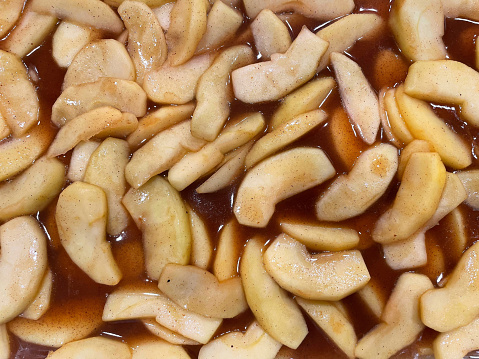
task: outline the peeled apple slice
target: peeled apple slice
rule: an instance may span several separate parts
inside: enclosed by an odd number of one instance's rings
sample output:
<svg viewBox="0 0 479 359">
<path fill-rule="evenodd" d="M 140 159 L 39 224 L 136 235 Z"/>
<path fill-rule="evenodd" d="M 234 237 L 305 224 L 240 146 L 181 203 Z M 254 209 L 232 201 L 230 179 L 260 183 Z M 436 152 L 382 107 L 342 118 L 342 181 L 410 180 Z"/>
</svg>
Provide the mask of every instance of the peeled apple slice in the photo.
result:
<svg viewBox="0 0 479 359">
<path fill-rule="evenodd" d="M 50 359 L 84 359 L 88 358 L 103 359 L 109 359 L 113 358 L 118 359 L 131 359 L 131 351 L 127 344 L 122 342 L 104 337 L 93 337 L 90 338 L 72 342 L 64 345 L 54 352 L 50 352 L 47 358 Z"/>
</svg>

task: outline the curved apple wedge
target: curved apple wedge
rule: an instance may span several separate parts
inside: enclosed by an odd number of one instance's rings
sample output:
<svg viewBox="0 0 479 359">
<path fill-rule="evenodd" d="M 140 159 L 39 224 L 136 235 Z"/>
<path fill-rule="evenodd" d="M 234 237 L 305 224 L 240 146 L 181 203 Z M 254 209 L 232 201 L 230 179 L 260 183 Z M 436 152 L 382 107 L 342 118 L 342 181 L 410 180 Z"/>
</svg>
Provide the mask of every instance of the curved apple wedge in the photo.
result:
<svg viewBox="0 0 479 359">
<path fill-rule="evenodd" d="M 14 218 L 0 227 L 1 254 L 0 259 L 0 324 L 5 323 L 14 318 L 25 310 L 35 298 L 42 282 L 47 266 L 47 249 L 46 236 L 35 219 L 31 217 L 26 216 Z"/>
<path fill-rule="evenodd" d="M 18 57 L 6 51 L 0 50 L 0 111 L 12 132 L 17 137 L 23 135 L 34 125 L 38 122 L 39 110 L 39 100 L 34 87 L 28 76 L 26 67 Z"/>
<path fill-rule="evenodd" d="M 280 153 L 265 160 L 248 171 L 239 188 L 234 206 L 234 212 L 237 219 L 241 224 L 256 227 L 265 227 L 274 213 L 276 203 L 317 185 L 334 176 L 335 170 L 326 155 L 322 150 L 315 148 L 300 147 Z"/>
<path fill-rule="evenodd" d="M 109 285 L 116 285 L 120 280 L 122 276 L 111 251 L 110 243 L 106 239 L 107 203 L 106 195 L 102 189 L 93 185 L 81 182 L 75 182 L 67 187 L 60 195 L 57 204 L 55 217 L 61 242 L 71 259 L 91 278 L 98 283 Z"/>
<path fill-rule="evenodd" d="M 220 359 L 227 358 L 232 359 L 251 358 L 274 359 L 282 344 L 277 341 L 267 334 L 255 320 L 248 328 L 245 333 L 238 332 L 234 331 L 221 336 L 215 339 L 201 348 L 198 359 Z"/>
<path fill-rule="evenodd" d="M 270 276 L 266 271 L 263 262 L 263 245 L 259 239 L 253 238 L 247 242 L 240 264 L 240 272 L 243 283 L 246 298 L 249 306 L 255 317 L 261 326 L 271 337 L 290 348 L 295 349 L 299 346 L 308 333 L 307 325 L 301 312 L 297 305 L 288 295 Z"/>
<path fill-rule="evenodd" d="M 230 278 L 221 282 L 211 273 L 203 269 L 193 266 L 185 266 L 174 264 L 167 264 L 164 268 L 160 276 L 158 284 L 160 290 L 177 304 L 191 311 L 208 317 L 221 318 L 232 318 L 246 310 L 248 306 L 245 300 L 241 278 L 237 277 Z"/>
<path fill-rule="evenodd" d="M 132 357 L 130 349 L 128 345 L 122 342 L 104 337 L 94 337 L 68 343 L 64 345 L 52 353 L 51 351 L 47 357 L 49 359 L 80 359 L 85 358 L 108 359 L 114 358 L 117 359 L 129 359 Z"/>
<path fill-rule="evenodd" d="M 362 288 L 369 281 L 370 277 L 368 270 L 360 252 L 355 250 L 332 253 L 325 253 L 310 255 L 304 245 L 285 234 L 282 234 L 276 238 L 264 253 L 264 263 L 266 271 L 282 288 L 294 294 L 307 299 L 316 300 L 339 300 Z"/>
<path fill-rule="evenodd" d="M 192 242 L 190 224 L 186 207 L 179 193 L 162 177 L 156 176 L 138 189 L 130 189 L 123 198 L 122 202 L 131 215 L 137 226 L 142 232 L 145 255 L 145 265 L 148 276 L 156 280 L 160 277 L 161 272 L 166 264 L 170 263 L 185 264 L 189 263 Z"/>
</svg>

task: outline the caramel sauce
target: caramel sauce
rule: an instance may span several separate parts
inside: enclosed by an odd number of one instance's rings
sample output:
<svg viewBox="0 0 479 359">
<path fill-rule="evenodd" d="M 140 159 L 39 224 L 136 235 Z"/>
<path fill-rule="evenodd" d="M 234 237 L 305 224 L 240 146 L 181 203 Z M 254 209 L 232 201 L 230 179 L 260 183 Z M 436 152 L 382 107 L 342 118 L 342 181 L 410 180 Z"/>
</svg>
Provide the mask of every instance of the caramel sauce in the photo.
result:
<svg viewBox="0 0 479 359">
<path fill-rule="evenodd" d="M 91 334 L 119 337 L 127 341 L 150 335 L 139 321 L 97 324 L 107 296 L 114 288 L 95 283 L 73 263 L 60 244 L 54 218 L 56 201 L 37 216 L 47 232 L 49 240 L 49 265 L 54 274 L 51 309 L 36 325 L 58 325 L 81 322 L 92 327 Z M 356 158 L 367 146 L 356 135 L 340 105 L 339 92 L 335 89 L 322 107 L 330 116 L 330 120 L 290 146 L 312 146 L 322 148 L 332 161 L 338 173 L 348 172 Z M 347 52 L 362 68 L 376 92 L 385 86 L 394 86 L 404 81 L 409 63 L 401 54 L 387 26 L 376 38 L 359 41 Z M 360 248 L 371 275 L 379 283 L 386 298 L 391 292 L 397 279 L 402 272 L 393 270 L 386 264 L 380 246 L 372 241 L 371 234 L 372 226 L 393 200 L 399 183 L 394 180 L 387 193 L 365 213 L 340 224 L 356 229 L 360 235 Z M 49 121 L 52 105 L 60 94 L 65 71 L 57 66 L 51 56 L 51 36 L 41 46 L 24 59 L 25 64 L 40 76 L 37 85 L 41 106 L 41 123 L 50 138 L 57 130 Z M 190 186 L 182 192 L 183 198 L 203 219 L 215 244 L 224 225 L 234 217 L 232 206 L 241 178 L 237 178 L 230 187 L 212 194 L 198 194 L 195 190 L 199 182 Z M 261 230 L 242 227 L 237 239 L 240 250 L 251 236 L 260 234 L 267 242 L 281 233 L 279 225 L 282 218 L 315 221 L 314 206 L 317 198 L 332 181 L 328 182 L 299 194 L 278 204 L 274 215 L 267 227 Z M 124 276 L 120 285 L 149 282 L 143 267 L 143 250 L 140 231 L 132 223 L 119 237 L 109 237 L 115 258 Z M 428 232 L 426 244 L 431 263 L 442 263 L 439 267 L 428 265 L 416 271 L 429 276 L 434 284 L 450 273 L 458 259 L 457 251 L 451 250 L 453 241 L 450 229 L 444 221 Z M 474 41 L 479 31 L 479 25 L 464 20 L 447 19 L 444 39 L 450 58 L 461 61 L 474 68 Z M 310 333 L 296 351 L 283 346 L 277 358 L 327 358 L 347 358 L 305 314 Z M 343 301 L 350 315 L 358 338 L 363 336 L 379 322 L 355 293 Z M 456 108 L 435 106 L 434 110 L 459 134 L 476 148 L 479 132 L 459 119 Z M 38 359 L 47 357 L 48 349 L 11 336 L 12 358 Z M 387 21 L 391 1 L 383 0 L 356 0 L 355 12 L 374 11 Z M 235 318 L 224 321 L 215 336 L 235 330 L 245 330 L 254 318 L 249 310 Z M 421 347 L 429 348 L 436 333 L 428 328 L 415 343 L 398 353 L 395 358 L 412 358 Z M 279 103 L 249 105 L 235 101 L 232 105 L 232 115 L 260 110 L 268 120 Z M 460 205 L 467 219 L 468 247 L 479 238 L 479 219 L 476 213 L 465 205 Z M 292 15 L 287 21 L 294 37 L 304 24 L 314 31 L 326 25 Z M 246 22 L 235 41 L 252 42 L 252 37 Z M 197 357 L 199 347 L 187 346 L 192 359 Z M 347 140 L 337 144 L 334 136 L 341 132 Z M 333 76 L 329 67 L 318 76 Z M 473 167 L 477 167 L 478 159 L 474 156 Z M 149 111 L 158 106 L 150 102 Z M 62 158 L 68 164 L 69 154 Z"/>
</svg>

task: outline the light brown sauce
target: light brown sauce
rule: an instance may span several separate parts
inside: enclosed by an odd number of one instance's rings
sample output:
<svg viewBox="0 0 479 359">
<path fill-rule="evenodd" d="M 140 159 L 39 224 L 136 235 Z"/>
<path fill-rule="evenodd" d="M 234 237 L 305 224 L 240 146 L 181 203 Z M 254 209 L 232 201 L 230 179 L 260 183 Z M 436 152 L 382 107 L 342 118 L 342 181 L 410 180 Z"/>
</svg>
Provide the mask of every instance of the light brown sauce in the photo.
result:
<svg viewBox="0 0 479 359">
<path fill-rule="evenodd" d="M 80 300 L 84 306 L 91 306 L 92 310 L 79 310 L 82 314 L 94 322 L 101 313 L 93 308 L 101 308 L 113 288 L 96 284 L 72 262 L 60 245 L 54 217 L 55 201 L 38 216 L 49 236 L 49 262 L 54 275 L 54 287 L 51 313 L 44 320 L 54 322 L 56 313 L 63 307 L 72 305 Z M 360 66 L 376 91 L 385 86 L 394 86 L 404 80 L 409 62 L 402 56 L 389 32 L 385 31 L 373 40 L 360 41 L 347 51 Z M 360 247 L 370 273 L 380 283 L 385 295 L 389 295 L 401 271 L 394 271 L 385 263 L 380 246 L 371 240 L 371 228 L 377 218 L 393 200 L 399 183 L 393 182 L 384 197 L 365 213 L 343 223 L 360 232 Z M 356 137 L 353 128 L 339 116 L 338 123 L 329 123 L 313 131 L 291 146 L 301 145 L 319 147 L 325 150 L 339 173 L 348 171 L 357 155 L 367 147 Z M 39 75 L 38 90 L 41 103 L 41 123 L 52 135 L 56 129 L 49 122 L 51 107 L 61 92 L 61 86 L 65 71 L 57 67 L 51 56 L 51 36 L 43 45 L 24 60 L 29 68 L 35 68 Z M 182 192 L 182 196 L 204 220 L 214 241 L 218 240 L 220 230 L 233 216 L 231 208 L 241 177 L 232 186 L 213 194 L 199 194 L 195 192 L 196 183 Z M 259 234 L 269 241 L 280 233 L 279 219 L 286 217 L 314 221 L 314 202 L 330 181 L 284 201 L 277 205 L 275 214 L 266 228 L 260 230 L 243 227 L 237 238 L 240 249 L 253 234 Z M 119 238 L 110 238 L 114 255 L 124 275 L 121 284 L 145 282 L 147 278 L 143 268 L 143 254 L 140 231 L 132 224 Z M 447 19 L 444 40 L 451 58 L 474 67 L 474 39 L 479 33 L 479 25 L 464 21 Z M 307 319 L 310 333 L 295 352 L 283 346 L 280 354 L 285 358 L 344 358 L 344 354 L 337 348 L 311 320 Z M 437 277 L 447 275 L 453 268 L 458 258 L 449 252 L 451 234 L 446 225 L 442 223 L 427 234 L 428 255 L 432 258 L 441 257 L 444 265 L 444 273 L 437 273 L 427 266 L 417 271 L 430 276 L 431 280 L 436 284 Z M 378 323 L 375 317 L 356 295 L 352 295 L 344 300 L 359 339 Z M 134 320 L 120 323 L 105 323 L 92 334 L 117 335 L 127 340 L 148 335 L 142 324 Z M 452 108 L 435 107 L 435 111 L 467 141 L 477 145 L 479 131 L 463 123 Z M 12 337 L 12 358 L 36 359 L 45 357 L 49 349 L 20 341 Z M 356 0 L 355 12 L 373 10 L 387 20 L 390 3 L 385 0 Z M 254 318 L 248 310 L 236 318 L 225 320 L 216 335 L 235 330 L 244 330 Z M 253 111 L 261 111 L 268 120 L 278 104 L 249 105 L 233 102 L 232 115 Z M 469 245 L 479 238 L 479 218 L 468 206 L 460 205 L 467 217 L 469 240 Z M 417 347 L 429 344 L 435 337 L 433 330 L 426 330 L 416 343 L 397 354 L 396 358 L 412 358 Z M 335 89 L 322 108 L 330 114 L 340 110 L 339 92 Z M 290 22 L 292 34 L 296 35 L 304 21 L 310 29 L 317 29 L 325 25 L 309 20 L 293 18 Z M 332 137 L 336 131 L 347 131 L 350 141 L 336 148 Z M 244 24 L 236 41 L 251 41 L 251 35 Z M 193 359 L 197 356 L 200 347 L 187 347 Z M 332 76 L 331 71 L 327 68 L 319 76 Z M 68 155 L 63 158 L 66 164 L 70 161 Z M 478 159 L 474 158 L 473 167 L 477 167 Z M 150 103 L 150 110 L 158 106 Z"/>
</svg>

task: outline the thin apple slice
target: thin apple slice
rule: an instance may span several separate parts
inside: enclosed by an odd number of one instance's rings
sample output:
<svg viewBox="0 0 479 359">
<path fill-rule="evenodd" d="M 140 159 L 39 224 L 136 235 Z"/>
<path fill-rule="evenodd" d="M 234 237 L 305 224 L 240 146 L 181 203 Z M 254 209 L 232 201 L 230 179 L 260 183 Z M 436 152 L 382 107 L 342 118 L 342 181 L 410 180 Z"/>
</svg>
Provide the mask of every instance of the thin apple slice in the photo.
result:
<svg viewBox="0 0 479 359">
<path fill-rule="evenodd" d="M 145 4 L 135 1 L 124 1 L 117 10 L 120 15 L 128 32 L 128 43 L 127 47 L 136 69 L 136 80 L 140 86 L 143 82 L 145 74 L 150 70 L 158 68 L 165 62 L 167 55 L 167 49 L 166 40 L 162 29 L 153 11 Z"/>
<path fill-rule="evenodd" d="M 35 298 L 41 285 L 47 266 L 47 248 L 46 237 L 38 222 L 33 217 L 23 216 L 11 220 L 0 226 L 1 255 L 0 260 L 0 292 L 1 296 L 0 307 L 0 324 L 4 324 L 23 312 Z"/>
<path fill-rule="evenodd" d="M 301 343 L 308 333 L 308 329 L 302 314 L 297 305 L 288 295 L 269 275 L 266 271 L 263 262 L 263 246 L 261 242 L 258 238 L 252 238 L 247 243 L 240 264 L 240 272 L 243 283 L 246 299 L 256 319 L 265 332 L 279 342 L 295 350 Z"/>
<path fill-rule="evenodd" d="M 325 253 L 310 255 L 305 246 L 286 234 L 282 234 L 273 241 L 264 254 L 264 262 L 265 268 L 269 275 L 283 288 L 294 294 L 307 299 L 316 300 L 339 300 L 353 293 L 363 287 L 369 281 L 370 276 L 365 263 L 359 251 L 347 251 L 331 253 Z"/>
<path fill-rule="evenodd" d="M 172 344 L 181 345 L 199 345 L 200 343 L 191 339 L 185 337 L 173 331 L 172 331 L 161 325 L 154 319 L 141 319 L 142 322 L 147 330 L 152 334 Z"/>
<path fill-rule="evenodd" d="M 60 192 L 65 182 L 65 167 L 59 160 L 43 157 L 34 163 L 31 167 L 11 181 L 0 185 L 0 221 L 6 221 L 17 216 L 33 214 L 44 209 Z"/>
<path fill-rule="evenodd" d="M 70 86 L 58 97 L 53 106 L 51 120 L 56 126 L 61 127 L 74 118 L 94 109 L 105 106 L 111 106 L 123 112 L 133 113 L 136 117 L 141 117 L 145 115 L 147 108 L 147 98 L 145 93 L 141 87 L 134 82 L 126 80 L 114 78 L 101 78 L 94 82 Z"/>
<path fill-rule="evenodd" d="M 478 96 L 479 90 L 479 73 L 473 69 L 462 63 L 451 60 L 441 60 L 439 61 L 418 61 L 410 66 L 405 82 L 405 90 L 406 94 L 423 100 L 458 105 L 460 108 L 460 114 L 463 119 L 475 127 L 479 126 Z"/>
<path fill-rule="evenodd" d="M 69 86 L 76 85 L 83 83 L 93 82 L 103 77 L 109 77 L 127 80 L 134 81 L 136 77 L 134 65 L 124 45 L 113 39 L 105 39 L 96 41 L 90 43 L 81 50 L 77 54 L 68 68 L 64 78 L 63 89 L 67 89 Z"/>
<path fill-rule="evenodd" d="M 207 0 L 177 0 L 170 14 L 170 25 L 166 37 L 169 49 L 168 60 L 171 66 L 178 66 L 183 64 L 189 60 L 194 54 L 198 44 L 205 33 L 207 29 L 207 8 L 209 4 Z"/>
<path fill-rule="evenodd" d="M 69 67 L 74 58 L 80 50 L 91 42 L 100 38 L 102 32 L 87 26 L 80 25 L 76 23 L 67 21 L 61 21 L 54 33 L 52 40 L 52 55 L 55 61 L 60 67 L 65 68 Z"/>
<path fill-rule="evenodd" d="M 469 166 L 472 162 L 470 145 L 463 141 L 461 137 L 445 124 L 445 122 L 436 115 L 428 103 L 411 97 L 405 93 L 403 88 L 401 87 L 396 90 L 396 99 L 401 115 L 414 138 L 429 141 L 433 146 L 435 151 L 438 152 L 445 165 L 449 166 L 455 169 L 461 169 Z"/>
<path fill-rule="evenodd" d="M 430 142 L 423 140 L 417 140 L 417 139 L 410 142 L 407 146 L 402 149 L 398 167 L 397 174 L 398 179 L 401 180 L 408 162 L 412 154 L 419 152 L 434 152 L 434 149 Z"/>
<path fill-rule="evenodd" d="M 71 120 L 60 129 L 50 147 L 47 153 L 47 157 L 55 157 L 63 154 L 69 151 L 82 141 L 86 141 L 94 137 L 99 138 L 110 137 L 125 137 L 136 129 L 138 122 L 135 115 L 128 113 L 122 113 L 112 107 L 100 107 L 89 111 Z"/>
<path fill-rule="evenodd" d="M 379 103 L 378 98 L 362 71 L 358 64 L 344 55 L 336 52 L 330 54 L 332 66 L 333 65 L 341 96 L 342 101 L 349 116 L 358 131 L 360 136 L 366 143 L 371 144 L 375 142 L 380 125 L 379 108 Z"/>
<path fill-rule="evenodd" d="M 396 89 L 388 89 L 384 96 L 384 105 L 389 125 L 393 134 L 402 142 L 405 144 L 408 144 L 414 140 L 414 137 L 409 130 L 399 110 L 395 95 L 396 95 Z M 403 85 L 401 85 L 397 88 L 402 88 Z"/>
<path fill-rule="evenodd" d="M 17 137 L 24 135 L 33 126 L 37 124 L 39 113 L 39 100 L 34 86 L 31 82 L 28 76 L 26 67 L 18 57 L 6 51 L 0 50 L 0 82 L 3 86 L 0 86 L 0 111 L 13 134 Z"/>
<path fill-rule="evenodd" d="M 306 246 L 308 248 L 315 251 L 340 251 L 355 248 L 359 243 L 360 238 L 358 232 L 353 229 L 319 224 L 299 223 L 287 221 L 282 221 L 280 224 L 282 230 L 287 234 Z"/>
<path fill-rule="evenodd" d="M 315 75 L 317 67 L 328 46 L 328 43 L 316 36 L 305 27 L 304 27 L 288 49 L 284 54 L 276 54 L 268 61 L 249 65 L 235 70 L 231 74 L 234 92 L 236 98 L 246 103 L 255 103 L 274 100 L 278 100 L 305 83 Z"/>
<path fill-rule="evenodd" d="M 3 38 L 13 26 L 20 16 L 24 6 L 25 0 L 13 0 L 8 2 L 2 2 L 0 5 L 0 38 Z"/>
<path fill-rule="evenodd" d="M 71 342 L 64 345 L 58 349 L 49 353 L 47 357 L 49 359 L 68 359 L 66 358 L 76 359 L 93 357 L 99 359 L 108 359 L 112 358 L 119 359 L 132 359 L 131 351 L 128 345 L 120 341 L 104 337 L 99 337 L 94 337 Z"/>
<path fill-rule="evenodd" d="M 5 359 L 9 358 L 10 354 L 10 341 L 9 336 L 6 325 L 2 324 L 1 326 L 0 324 L 0 357 Z"/>
<path fill-rule="evenodd" d="M 256 321 L 249 325 L 245 333 L 234 331 L 223 335 L 213 340 L 201 348 L 198 359 L 214 359 L 231 358 L 229 359 L 251 358 L 274 359 L 282 345 L 266 333 Z"/>
<path fill-rule="evenodd" d="M 314 321 L 328 336 L 349 358 L 355 358 L 354 353 L 357 341 L 357 337 L 350 319 L 338 308 L 339 302 L 312 301 L 298 297 L 295 298 L 298 303 Z"/>
<path fill-rule="evenodd" d="M 446 170 L 438 154 L 434 152 L 417 152 L 412 155 L 407 164 L 402 181 L 393 204 L 386 212 L 381 215 L 375 225 L 372 236 L 375 241 L 382 244 L 395 242 L 407 239 L 424 225 L 433 215 L 437 209 L 446 180 Z"/>
<path fill-rule="evenodd" d="M 237 242 L 239 227 L 240 227 L 238 223 L 234 218 L 227 223 L 225 225 L 220 232 L 219 239 L 216 249 L 216 254 L 213 265 L 213 274 L 221 281 L 237 276 L 238 272 L 238 264 L 240 257 L 240 249 Z"/>
<path fill-rule="evenodd" d="M 479 348 L 479 318 L 475 318 L 472 322 L 464 326 L 448 332 L 439 334 L 433 342 L 434 356 L 437 359 L 460 359 L 465 358 L 468 353 Z"/>
<path fill-rule="evenodd" d="M 390 12 L 389 24 L 396 41 L 403 54 L 410 60 L 414 61 L 423 60 L 433 60 L 444 59 L 446 56 L 446 49 L 441 37 L 444 35 L 444 14 L 441 0 L 424 0 L 420 1 L 410 0 L 399 0 L 394 2 Z"/>
<path fill-rule="evenodd" d="M 274 12 L 268 9 L 263 9 L 254 20 L 251 24 L 251 30 L 254 38 L 255 46 L 262 59 L 270 60 L 272 55 L 276 53 L 283 53 L 287 51 L 292 41 L 288 28 Z"/>
<path fill-rule="evenodd" d="M 122 274 L 113 256 L 110 245 L 106 238 L 107 204 L 107 199 L 103 190 L 96 186 L 81 182 L 75 182 L 67 187 L 60 195 L 57 204 L 55 217 L 61 242 L 66 251 L 75 264 L 79 266 L 86 274 L 96 282 L 107 285 L 115 285 L 120 281 Z"/>
<path fill-rule="evenodd" d="M 53 285 L 53 275 L 51 270 L 47 269 L 45 274 L 43 278 L 38 292 L 34 300 L 30 304 L 19 316 L 23 318 L 34 320 L 38 320 L 49 309 Z"/>
<path fill-rule="evenodd" d="M 32 10 L 39 13 L 52 15 L 62 19 L 64 19 L 117 34 L 123 30 L 123 23 L 113 9 L 100 0 L 35 0 L 32 4 Z"/>
<path fill-rule="evenodd" d="M 317 185 L 334 176 L 335 170 L 323 151 L 317 148 L 299 147 L 270 157 L 248 171 L 238 190 L 234 206 L 234 212 L 237 219 L 240 224 L 256 227 L 266 227 L 274 212 L 276 204 L 283 200 Z"/>
<path fill-rule="evenodd" d="M 388 301 L 381 317 L 382 323 L 376 326 L 359 341 L 355 350 L 355 356 L 361 359 L 373 358 L 382 359 L 387 359 L 403 348 L 413 343 L 424 328 L 424 326 L 419 315 L 419 299 L 424 292 L 433 288 L 431 281 L 424 275 L 412 273 L 404 273 L 399 278 Z"/>
<path fill-rule="evenodd" d="M 387 144 L 380 144 L 365 151 L 359 156 L 352 169 L 347 175 L 343 175 L 337 178 L 321 196 L 316 203 L 316 215 L 318 219 L 325 221 L 341 221 L 362 214 L 378 200 L 386 191 L 397 171 L 398 161 L 397 149 L 391 145 Z M 348 203 L 347 207 L 344 203 Z"/>
<path fill-rule="evenodd" d="M 93 140 L 88 141 L 82 141 L 75 146 L 72 152 L 70 163 L 68 167 L 67 179 L 72 182 L 79 181 L 83 181 L 85 172 L 90 158 L 93 153 L 97 149 L 100 144 L 100 142 Z"/>
<path fill-rule="evenodd" d="M 179 193 L 162 177 L 156 176 L 138 189 L 130 189 L 124 197 L 122 202 L 141 231 L 144 245 L 146 270 L 149 277 L 155 280 L 159 278 L 162 270 L 167 263 L 187 264 L 190 258 L 191 246 L 191 233 L 189 220 L 186 208 Z"/>
<path fill-rule="evenodd" d="M 214 251 L 213 243 L 206 224 L 202 218 L 198 215 L 194 209 L 187 205 L 187 209 L 189 214 L 192 239 L 191 258 L 190 262 L 197 267 L 204 269 L 210 268 Z"/>
<path fill-rule="evenodd" d="M 479 262 L 476 260 L 479 255 L 479 243 L 476 242 L 463 254 L 443 288 L 432 289 L 425 293 L 421 298 L 421 318 L 425 325 L 439 332 L 447 332 L 468 324 L 478 316 L 479 312 L 479 304 L 476 299 L 479 286 L 478 282 L 479 276 Z"/>
</svg>

